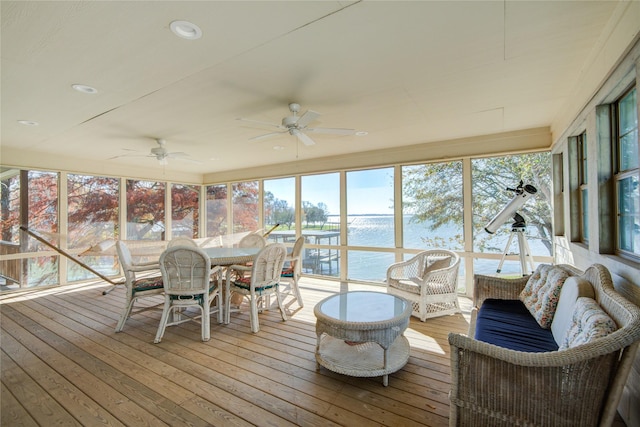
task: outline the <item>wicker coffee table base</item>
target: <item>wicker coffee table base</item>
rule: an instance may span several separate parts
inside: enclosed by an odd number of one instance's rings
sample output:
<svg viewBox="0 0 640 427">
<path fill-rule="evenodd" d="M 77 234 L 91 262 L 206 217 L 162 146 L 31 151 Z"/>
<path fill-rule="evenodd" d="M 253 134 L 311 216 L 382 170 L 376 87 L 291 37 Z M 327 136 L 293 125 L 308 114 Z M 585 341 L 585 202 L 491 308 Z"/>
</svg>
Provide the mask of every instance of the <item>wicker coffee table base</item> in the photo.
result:
<svg viewBox="0 0 640 427">
<path fill-rule="evenodd" d="M 316 356 L 317 367 L 322 366 L 336 373 L 357 377 L 370 377 L 383 376 L 383 386 L 388 386 L 388 374 L 398 371 L 406 364 L 409 358 L 410 348 L 407 338 L 403 336 L 398 336 L 387 350 L 375 342 L 368 342 L 353 344 L 349 344 L 343 340 L 324 334 L 319 340 Z"/>
</svg>

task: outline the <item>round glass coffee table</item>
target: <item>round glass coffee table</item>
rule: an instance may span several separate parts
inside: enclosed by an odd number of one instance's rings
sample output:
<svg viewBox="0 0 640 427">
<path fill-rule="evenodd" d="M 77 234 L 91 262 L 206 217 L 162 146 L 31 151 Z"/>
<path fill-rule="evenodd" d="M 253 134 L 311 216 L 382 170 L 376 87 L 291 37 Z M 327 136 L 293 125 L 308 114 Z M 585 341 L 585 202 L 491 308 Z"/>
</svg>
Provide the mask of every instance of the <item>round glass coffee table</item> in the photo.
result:
<svg viewBox="0 0 640 427">
<path fill-rule="evenodd" d="M 386 293 L 365 291 L 353 291 L 330 296 L 319 302 L 315 307 L 317 341 L 316 352 L 317 370 L 322 366 L 334 372 L 355 377 L 368 377 L 383 376 L 383 386 L 388 386 L 388 375 L 401 369 L 408 361 L 410 349 L 409 342 L 403 334 L 409 323 L 412 307 L 410 303 L 403 299 Z"/>
</svg>

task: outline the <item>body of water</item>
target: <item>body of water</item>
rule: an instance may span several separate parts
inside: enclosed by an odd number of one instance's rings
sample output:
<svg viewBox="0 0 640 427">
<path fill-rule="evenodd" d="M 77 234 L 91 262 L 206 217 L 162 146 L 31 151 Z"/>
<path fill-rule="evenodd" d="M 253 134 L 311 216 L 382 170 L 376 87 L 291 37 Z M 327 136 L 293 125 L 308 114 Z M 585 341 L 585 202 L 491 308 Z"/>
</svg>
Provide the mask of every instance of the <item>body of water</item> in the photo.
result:
<svg viewBox="0 0 640 427">
<path fill-rule="evenodd" d="M 403 220 L 403 248 L 422 249 L 444 248 L 461 252 L 464 248 L 462 241 L 463 235 L 462 227 L 451 225 L 444 226 L 432 231 L 427 224 L 413 221 L 412 216 L 406 215 Z M 348 229 L 347 236 L 349 246 L 395 248 L 394 216 L 390 215 L 355 215 L 348 217 Z M 361 251 L 349 251 L 348 258 L 349 279 L 373 280 L 377 281 L 385 279 L 387 267 L 396 260 L 392 253 Z M 483 233 L 478 239 L 487 239 L 486 243 L 489 248 L 484 251 L 501 254 L 506 247 L 509 235 L 503 236 L 494 236 Z M 479 259 L 474 261 L 475 273 L 484 274 L 495 274 L 500 260 L 485 260 Z M 539 238 L 528 236 L 527 240 L 533 255 L 550 256 L 549 251 Z M 520 274 L 520 261 L 506 261 L 503 266 L 501 272 L 507 274 Z M 337 266 L 337 261 L 332 265 L 322 266 L 322 274 L 338 275 Z M 509 253 L 519 253 L 518 240 L 514 238 L 509 249 Z M 339 216 L 329 216 L 329 222 L 335 223 L 339 222 Z M 461 267 L 460 275 L 464 275 L 464 263 Z M 533 231 L 528 230 L 527 235 Z M 406 259 L 411 256 L 407 254 Z"/>
</svg>

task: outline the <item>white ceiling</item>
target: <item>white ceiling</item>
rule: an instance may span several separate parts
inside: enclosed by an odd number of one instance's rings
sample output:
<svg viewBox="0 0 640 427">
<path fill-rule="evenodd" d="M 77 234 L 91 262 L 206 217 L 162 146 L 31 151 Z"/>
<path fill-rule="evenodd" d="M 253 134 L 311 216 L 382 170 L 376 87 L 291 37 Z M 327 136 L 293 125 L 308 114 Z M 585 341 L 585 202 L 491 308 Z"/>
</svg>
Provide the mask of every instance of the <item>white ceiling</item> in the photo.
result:
<svg viewBox="0 0 640 427">
<path fill-rule="evenodd" d="M 59 155 L 76 159 L 79 164 L 160 167 L 156 159 L 144 157 L 155 144 L 153 138 L 166 138 L 169 150 L 189 153 L 199 164 L 171 158 L 165 169 L 205 174 L 228 170 L 551 125 L 574 90 L 583 66 L 617 6 L 616 1 L 441 1 L 255 1 L 135 1 L 33 2 L 1 1 L 1 90 L 1 148 L 27 150 L 40 157 Z M 287 104 L 293 101 L 323 114 L 311 126 L 351 128 L 368 132 L 367 136 L 311 135 L 318 144 L 307 147 L 288 134 L 260 141 L 248 139 L 272 130 L 235 119 L 241 117 L 278 124 L 288 112 Z M 168 27 L 173 20 L 190 20 L 202 29 L 203 37 L 193 41 L 177 38 Z M 98 88 L 98 94 L 81 94 L 70 87 L 77 82 Z M 39 126 L 18 125 L 17 120 L 39 121 Z M 111 158 L 128 154 L 141 156 Z"/>
</svg>

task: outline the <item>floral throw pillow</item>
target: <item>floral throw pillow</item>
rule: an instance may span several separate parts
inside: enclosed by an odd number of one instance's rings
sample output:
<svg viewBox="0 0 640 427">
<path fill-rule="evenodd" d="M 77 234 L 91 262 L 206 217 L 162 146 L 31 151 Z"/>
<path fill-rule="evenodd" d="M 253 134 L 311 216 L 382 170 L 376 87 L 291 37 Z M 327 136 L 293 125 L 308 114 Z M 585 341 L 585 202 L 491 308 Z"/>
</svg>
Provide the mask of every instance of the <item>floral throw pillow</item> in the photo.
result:
<svg viewBox="0 0 640 427">
<path fill-rule="evenodd" d="M 519 297 L 525 305 L 541 327 L 546 329 L 550 328 L 557 306 L 560 293 L 562 286 L 569 275 L 565 270 L 551 265 L 540 265 L 530 277 Z"/>
<path fill-rule="evenodd" d="M 617 329 L 615 322 L 611 319 L 593 299 L 586 297 L 580 297 L 577 300 L 571 323 L 559 348 L 560 350 L 570 348 L 593 341 L 593 340 L 604 337 Z"/>
</svg>

